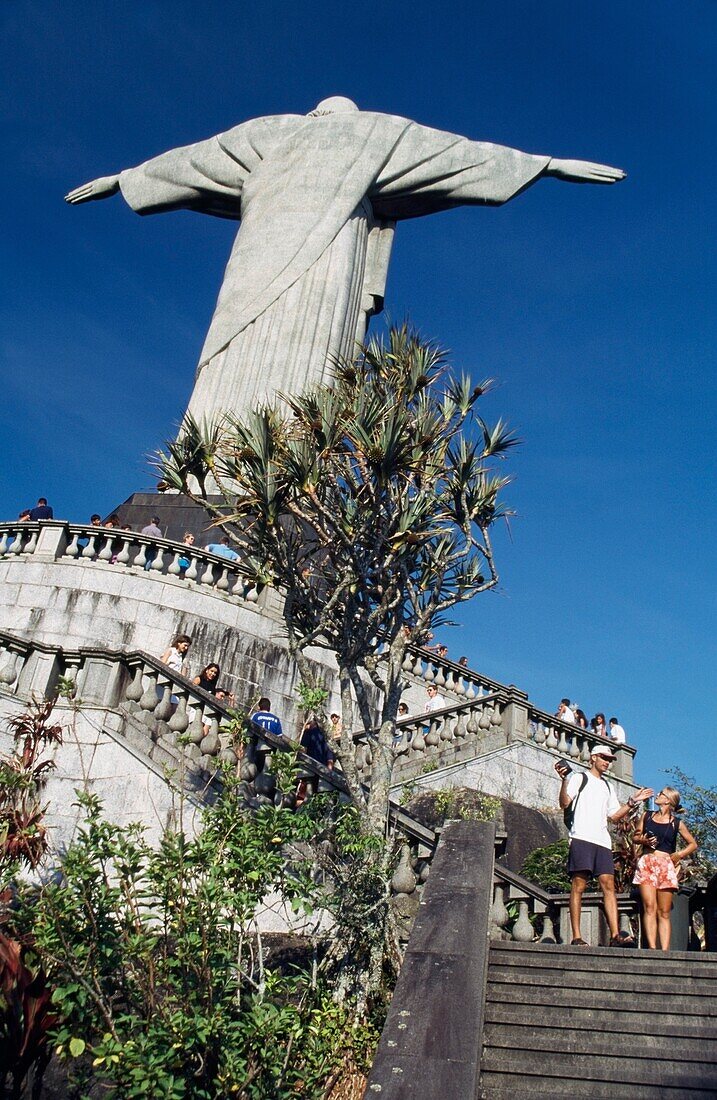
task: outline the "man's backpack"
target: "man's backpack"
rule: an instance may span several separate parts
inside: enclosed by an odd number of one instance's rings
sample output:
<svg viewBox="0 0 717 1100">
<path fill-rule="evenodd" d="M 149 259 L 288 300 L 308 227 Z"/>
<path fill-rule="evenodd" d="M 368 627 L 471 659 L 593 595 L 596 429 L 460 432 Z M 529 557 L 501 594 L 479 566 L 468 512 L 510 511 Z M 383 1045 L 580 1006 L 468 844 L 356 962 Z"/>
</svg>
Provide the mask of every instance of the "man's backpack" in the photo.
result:
<svg viewBox="0 0 717 1100">
<path fill-rule="evenodd" d="M 581 776 L 581 781 L 578 790 L 568 805 L 563 812 L 563 817 L 565 825 L 568 831 L 571 831 L 574 821 L 576 808 L 579 797 L 587 783 L 587 773 L 583 772 Z M 603 782 L 609 787 L 606 779 L 601 777 Z"/>
</svg>

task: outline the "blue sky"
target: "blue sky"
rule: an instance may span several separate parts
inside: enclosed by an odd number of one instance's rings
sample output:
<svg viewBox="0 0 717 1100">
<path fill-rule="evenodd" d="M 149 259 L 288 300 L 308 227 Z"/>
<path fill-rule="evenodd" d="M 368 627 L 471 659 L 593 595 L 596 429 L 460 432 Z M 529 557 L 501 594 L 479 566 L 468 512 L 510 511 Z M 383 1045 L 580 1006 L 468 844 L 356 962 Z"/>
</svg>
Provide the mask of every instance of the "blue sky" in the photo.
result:
<svg viewBox="0 0 717 1100">
<path fill-rule="evenodd" d="M 675 762 L 705 782 L 717 782 L 711 698 L 716 660 L 713 548 L 717 534 L 712 426 L 717 408 L 715 376 L 715 83 L 717 5 L 703 2 L 460 2 L 446 8 L 420 0 L 363 8 L 313 0 L 299 4 L 164 0 L 89 5 L 71 0 L 6 0 L 0 11 L 4 167 L 0 180 L 5 256 L 0 299 L 2 372 L 0 514 L 10 519 L 42 492 L 60 515 L 81 521 L 153 483 L 144 456 L 171 434 L 184 409 L 234 232 L 230 223 L 186 213 L 138 219 L 119 198 L 74 209 L 61 202 L 69 188 L 262 114 L 307 111 L 328 94 L 348 94 L 363 107 L 407 116 L 429 125 L 539 153 L 601 161 L 626 168 L 629 179 L 615 188 L 579 187 L 545 180 L 502 209 L 456 211 L 399 226 L 389 275 L 388 310 L 451 348 L 456 365 L 498 380 L 484 413 L 508 418 L 525 442 L 510 458 L 512 534 L 496 534 L 501 587 L 463 611 L 461 627 L 444 633 L 453 655 L 468 653 L 475 668 L 523 688 L 549 710 L 566 694 L 590 712 L 617 714 L 637 747 L 639 780 L 660 785 Z"/>
</svg>

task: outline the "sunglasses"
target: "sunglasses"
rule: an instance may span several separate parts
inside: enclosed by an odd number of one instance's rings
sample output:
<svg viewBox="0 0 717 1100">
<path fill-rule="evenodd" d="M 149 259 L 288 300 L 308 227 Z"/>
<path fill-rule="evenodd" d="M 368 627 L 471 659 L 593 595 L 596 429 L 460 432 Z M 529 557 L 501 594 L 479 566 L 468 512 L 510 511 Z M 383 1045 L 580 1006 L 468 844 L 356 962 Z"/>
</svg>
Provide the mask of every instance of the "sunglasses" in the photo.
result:
<svg viewBox="0 0 717 1100">
<path fill-rule="evenodd" d="M 603 754 L 595 754 L 599 759 L 609 761 L 607 762 L 612 762 L 614 758 L 612 756 L 608 756 Z"/>
</svg>

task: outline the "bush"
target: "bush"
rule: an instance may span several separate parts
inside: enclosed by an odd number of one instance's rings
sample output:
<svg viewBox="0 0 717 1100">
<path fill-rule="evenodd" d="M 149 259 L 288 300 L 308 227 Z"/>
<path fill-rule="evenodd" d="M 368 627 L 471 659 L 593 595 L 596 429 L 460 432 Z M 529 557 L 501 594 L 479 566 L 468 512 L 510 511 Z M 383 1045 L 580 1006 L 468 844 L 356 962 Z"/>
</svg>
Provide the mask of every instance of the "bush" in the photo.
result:
<svg viewBox="0 0 717 1100">
<path fill-rule="evenodd" d="M 521 870 L 523 876 L 551 893 L 561 893 L 570 891 L 571 883 L 567 872 L 568 856 L 568 841 L 560 840 L 550 845 L 535 849 L 524 860 Z"/>
<path fill-rule="evenodd" d="M 61 871 L 38 889 L 20 888 L 14 920 L 20 934 L 31 932 L 53 988 L 53 1009 L 57 1015 L 52 1037 L 57 1057 L 67 1064 L 68 1085 L 112 1097 L 172 1100 L 222 1100 L 235 1095 L 243 1100 L 308 1100 L 357 1077 L 369 1067 L 382 1025 L 382 1004 L 358 1007 L 345 975 L 381 932 L 377 903 L 387 886 L 374 870 L 356 811 L 327 797 L 310 801 L 305 814 L 267 805 L 254 814 L 238 809 L 235 780 L 227 773 L 223 793 L 202 815 L 200 830 L 193 836 L 180 829 L 165 829 L 159 848 L 151 848 L 140 825 L 118 826 L 104 819 L 100 802 L 88 794 L 79 795 L 87 819 L 65 856 Z M 259 927 L 259 914 L 271 896 L 309 917 L 317 907 L 329 910 L 336 924 L 330 938 L 313 925 L 305 959 L 291 968 L 273 964 Z"/>
</svg>

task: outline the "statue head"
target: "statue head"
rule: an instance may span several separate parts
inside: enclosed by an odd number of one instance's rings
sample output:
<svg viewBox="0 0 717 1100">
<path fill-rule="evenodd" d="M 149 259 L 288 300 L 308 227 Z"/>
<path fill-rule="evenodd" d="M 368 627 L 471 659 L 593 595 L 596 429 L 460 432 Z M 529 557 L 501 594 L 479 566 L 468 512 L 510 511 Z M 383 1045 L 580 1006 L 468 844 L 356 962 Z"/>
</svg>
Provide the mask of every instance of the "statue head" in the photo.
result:
<svg viewBox="0 0 717 1100">
<path fill-rule="evenodd" d="M 345 97 L 339 96 L 335 96 L 322 100 L 308 115 L 308 117 L 316 117 L 338 113 L 345 113 L 359 110 L 358 106 L 351 100 Z"/>
</svg>

